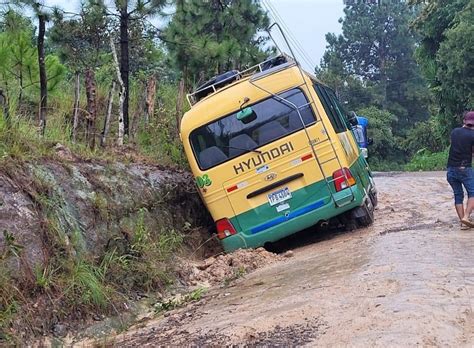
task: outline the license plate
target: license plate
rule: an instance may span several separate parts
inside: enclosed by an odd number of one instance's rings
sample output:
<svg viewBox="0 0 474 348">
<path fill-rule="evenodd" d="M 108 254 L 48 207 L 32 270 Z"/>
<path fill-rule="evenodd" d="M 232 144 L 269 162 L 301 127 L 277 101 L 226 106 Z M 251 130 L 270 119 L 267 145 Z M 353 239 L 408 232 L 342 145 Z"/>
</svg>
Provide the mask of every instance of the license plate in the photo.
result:
<svg viewBox="0 0 474 348">
<path fill-rule="evenodd" d="M 291 192 L 290 191 L 288 187 L 279 190 L 268 194 L 268 200 L 270 205 L 273 206 L 292 198 Z"/>
</svg>

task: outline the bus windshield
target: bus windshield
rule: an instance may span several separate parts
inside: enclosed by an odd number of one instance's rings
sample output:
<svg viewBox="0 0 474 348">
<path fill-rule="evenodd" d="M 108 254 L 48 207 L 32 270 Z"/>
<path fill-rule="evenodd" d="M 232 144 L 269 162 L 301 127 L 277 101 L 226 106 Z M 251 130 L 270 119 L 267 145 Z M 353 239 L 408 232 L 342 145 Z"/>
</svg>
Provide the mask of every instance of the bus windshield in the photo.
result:
<svg viewBox="0 0 474 348">
<path fill-rule="evenodd" d="M 205 170 L 248 152 L 253 151 L 258 152 L 257 148 L 302 129 L 303 126 L 297 112 L 286 100 L 297 106 L 299 110 L 305 125 L 309 125 L 315 122 L 315 117 L 306 97 L 300 89 L 295 88 L 278 95 L 284 100 L 275 97 L 271 97 L 250 106 L 257 116 L 249 122 L 245 123 L 237 119 L 237 112 L 233 113 L 194 130 L 190 135 L 190 139 L 194 154 L 201 170 Z"/>
</svg>

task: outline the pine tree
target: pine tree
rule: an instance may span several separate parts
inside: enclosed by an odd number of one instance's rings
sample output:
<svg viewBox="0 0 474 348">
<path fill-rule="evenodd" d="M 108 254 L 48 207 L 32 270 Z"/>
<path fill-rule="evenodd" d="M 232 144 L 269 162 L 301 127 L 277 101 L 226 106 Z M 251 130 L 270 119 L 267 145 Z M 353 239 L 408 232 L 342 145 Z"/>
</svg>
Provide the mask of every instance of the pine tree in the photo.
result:
<svg viewBox="0 0 474 348">
<path fill-rule="evenodd" d="M 241 69 L 262 59 L 266 54 L 261 47 L 266 38 L 258 35 L 260 31 L 266 28 L 269 23 L 268 17 L 262 9 L 257 1 L 251 0 L 212 0 L 204 2 L 200 0 L 175 0 L 176 12 L 169 25 L 165 30 L 162 37 L 174 59 L 175 63 L 188 83 L 199 84 L 214 75 L 232 69 Z"/>
<path fill-rule="evenodd" d="M 328 46 L 320 67 L 317 72 L 323 78 L 331 77 L 346 94 L 352 94 L 365 101 L 363 106 L 374 104 L 395 114 L 398 120 L 396 133 L 402 133 L 416 122 L 427 118 L 428 114 L 426 107 L 427 102 L 425 84 L 414 59 L 414 53 L 417 38 L 410 30 L 410 23 L 416 13 L 403 0 L 383 2 L 379 5 L 360 2 L 345 6 L 345 17 L 341 19 L 343 33 L 339 36 L 332 34 L 327 35 Z"/>
<path fill-rule="evenodd" d="M 80 77 L 83 73 L 85 77 L 84 83 L 86 89 L 88 114 L 87 119 L 87 136 L 89 144 L 93 149 L 95 145 L 96 132 L 97 105 L 95 89 L 96 89 L 96 83 L 95 70 L 104 64 L 105 53 L 108 53 L 108 27 L 110 22 L 105 12 L 103 7 L 92 1 L 82 3 L 80 14 L 67 20 L 63 17 L 61 12 L 57 12 L 53 21 L 54 25 L 50 30 L 49 41 L 53 49 L 57 50 L 60 54 L 62 58 L 69 66 L 75 75 L 75 96 L 73 112 L 72 133 L 72 140 L 76 141 L 76 135 L 79 122 L 78 116 L 78 112 L 80 89 Z"/>
<path fill-rule="evenodd" d="M 145 19 L 158 13 L 167 4 L 167 0 L 115 0 L 114 3 L 115 6 L 114 13 L 119 19 L 120 56 L 120 70 L 125 89 L 123 109 L 124 121 L 124 127 L 125 135 L 130 136 L 129 123 L 129 83 L 130 77 L 130 27 L 132 22 Z M 103 5 L 105 7 L 103 0 L 99 0 Z"/>
</svg>

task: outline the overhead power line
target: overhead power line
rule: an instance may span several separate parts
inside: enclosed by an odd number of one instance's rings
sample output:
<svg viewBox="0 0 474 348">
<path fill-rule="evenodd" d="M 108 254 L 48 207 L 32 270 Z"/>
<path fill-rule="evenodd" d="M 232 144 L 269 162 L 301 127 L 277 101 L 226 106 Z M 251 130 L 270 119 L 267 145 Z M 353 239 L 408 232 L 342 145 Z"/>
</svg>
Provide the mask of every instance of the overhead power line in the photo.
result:
<svg viewBox="0 0 474 348">
<path fill-rule="evenodd" d="M 287 37 L 289 43 L 295 51 L 301 58 L 309 67 L 313 68 L 317 65 L 315 63 L 307 52 L 297 39 L 283 19 L 278 12 L 278 10 L 271 4 L 270 0 L 262 0 L 262 4 L 267 11 L 270 17 L 277 23 L 281 26 L 285 33 Z"/>
<path fill-rule="evenodd" d="M 285 31 L 299 51 L 303 56 L 307 63 L 313 64 L 314 66 L 314 63 L 311 58 L 306 52 L 304 48 L 297 39 L 283 19 L 280 15 L 277 9 L 273 6 L 269 0 L 266 0 L 268 5 L 273 12 L 276 16 L 277 19 L 283 27 Z"/>
</svg>

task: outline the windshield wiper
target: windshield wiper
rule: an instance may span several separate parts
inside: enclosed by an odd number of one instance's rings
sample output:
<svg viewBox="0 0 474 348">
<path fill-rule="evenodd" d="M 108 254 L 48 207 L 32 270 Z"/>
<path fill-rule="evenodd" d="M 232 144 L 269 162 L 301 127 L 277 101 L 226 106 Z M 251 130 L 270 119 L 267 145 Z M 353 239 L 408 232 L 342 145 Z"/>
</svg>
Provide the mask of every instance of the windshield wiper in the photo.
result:
<svg viewBox="0 0 474 348">
<path fill-rule="evenodd" d="M 242 148 L 238 147 L 230 146 L 221 146 L 221 148 L 229 148 L 233 149 L 246 151 L 250 152 L 254 152 L 260 154 L 262 153 L 262 151 L 255 149 Z"/>
</svg>

